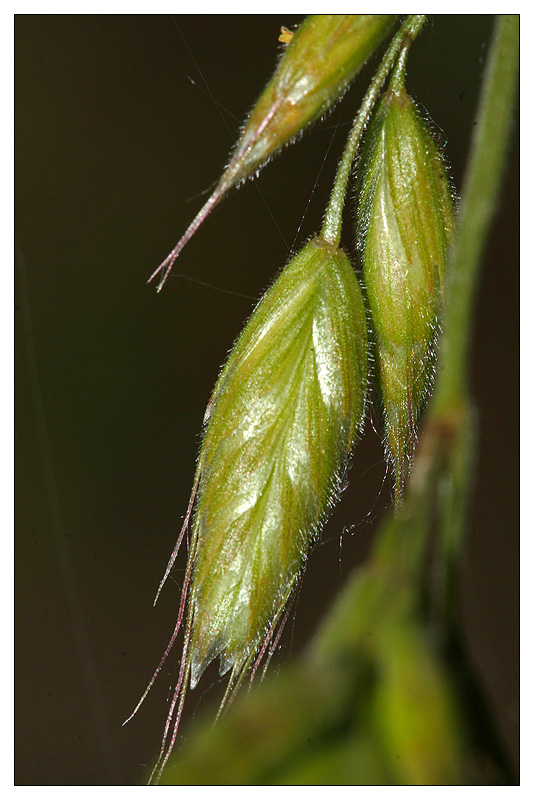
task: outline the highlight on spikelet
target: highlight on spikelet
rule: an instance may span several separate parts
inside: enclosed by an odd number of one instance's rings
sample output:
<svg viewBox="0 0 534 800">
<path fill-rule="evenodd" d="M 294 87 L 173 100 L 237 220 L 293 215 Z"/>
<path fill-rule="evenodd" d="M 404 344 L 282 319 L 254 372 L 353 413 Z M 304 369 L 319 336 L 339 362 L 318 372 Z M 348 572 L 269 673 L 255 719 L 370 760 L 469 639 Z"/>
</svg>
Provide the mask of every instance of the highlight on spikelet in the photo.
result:
<svg viewBox="0 0 534 800">
<path fill-rule="evenodd" d="M 158 290 L 162 287 L 178 255 L 202 223 L 230 189 L 254 174 L 275 154 L 336 102 L 391 28 L 395 20 L 395 15 L 309 15 L 292 35 L 283 39 L 287 44 L 277 68 L 248 117 L 230 160 L 215 189 L 175 247 L 148 280 L 160 275 Z"/>
<path fill-rule="evenodd" d="M 228 687 L 220 709 L 235 693 L 249 670 L 254 674 L 264 653 L 276 646 L 277 632 L 325 516 L 339 494 L 348 458 L 363 419 L 367 382 L 367 340 L 364 301 L 358 281 L 345 252 L 319 236 L 309 242 L 295 255 L 259 303 L 232 350 L 218 380 L 206 412 L 204 431 L 193 492 L 184 525 L 162 583 L 169 573 L 194 507 L 190 548 L 177 623 L 172 639 L 141 701 L 145 697 L 173 645 L 181 623 L 185 620 L 184 642 L 179 677 L 167 719 L 160 755 L 152 777 L 157 781 L 174 746 L 188 682 L 193 688 L 210 662 L 219 657 L 221 675 L 230 672 Z"/>
<path fill-rule="evenodd" d="M 415 449 L 418 420 L 432 384 L 435 362 L 436 341 L 446 295 L 445 264 L 454 226 L 454 204 L 444 161 L 422 116 L 404 86 L 405 54 L 400 57 L 390 84 L 371 120 L 359 167 L 356 239 L 361 258 L 363 284 L 371 318 L 377 386 L 382 407 L 386 453 L 394 471 L 396 503 L 400 502 Z"/>
</svg>

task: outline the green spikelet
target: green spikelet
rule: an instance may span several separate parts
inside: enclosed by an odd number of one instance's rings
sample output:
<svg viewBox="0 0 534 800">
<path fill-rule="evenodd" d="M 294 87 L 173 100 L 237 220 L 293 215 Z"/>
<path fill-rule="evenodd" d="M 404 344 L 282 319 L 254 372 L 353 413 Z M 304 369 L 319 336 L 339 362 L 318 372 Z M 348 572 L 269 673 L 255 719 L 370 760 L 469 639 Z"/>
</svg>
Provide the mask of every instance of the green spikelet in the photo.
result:
<svg viewBox="0 0 534 800">
<path fill-rule="evenodd" d="M 278 150 L 334 104 L 392 26 L 396 17 L 389 15 L 310 15 L 296 30 L 273 76 L 254 107 L 247 121 L 229 166 L 221 178 L 221 183 L 232 185 L 251 174 Z"/>
<path fill-rule="evenodd" d="M 257 651 L 271 622 L 278 617 L 294 587 L 318 527 L 338 489 L 340 474 L 362 419 L 367 374 L 365 322 L 362 296 L 354 272 L 344 252 L 317 238 L 309 243 L 291 262 L 262 301 L 238 341 L 216 385 L 200 457 L 201 474 L 193 537 L 195 568 L 191 595 L 195 628 L 190 641 L 193 685 L 211 659 L 221 654 L 221 673 L 232 667 L 237 676 Z"/>
<path fill-rule="evenodd" d="M 395 20 L 395 15 L 309 15 L 291 37 L 275 72 L 251 112 L 230 160 L 215 189 L 173 250 L 151 277 L 161 274 L 160 289 L 180 252 L 202 223 L 229 190 L 253 174 L 286 144 L 337 101 L 351 81 L 390 30 Z"/>
<path fill-rule="evenodd" d="M 378 386 L 382 404 L 387 452 L 394 470 L 396 503 L 401 500 L 405 481 L 414 452 L 418 419 L 432 383 L 435 360 L 435 347 L 446 290 L 445 264 L 454 224 L 454 206 L 443 160 L 422 117 L 404 87 L 404 63 L 402 57 L 388 89 L 371 122 L 360 164 L 357 218 L 357 242 L 361 255 L 363 279 L 372 321 Z"/>
<path fill-rule="evenodd" d="M 232 670 L 224 702 L 233 695 L 250 666 L 256 668 L 272 637 L 304 568 L 307 556 L 326 514 L 338 494 L 348 456 L 362 422 L 367 384 L 367 337 L 363 297 L 352 266 L 343 251 L 319 237 L 309 242 L 289 263 L 256 308 L 224 366 L 208 406 L 195 484 L 196 502 L 189 557 L 177 627 L 162 661 L 170 650 L 188 602 L 180 678 L 170 709 L 156 779 L 173 747 L 188 680 L 193 688 L 209 663 L 219 656 L 221 675 Z M 177 551 L 176 547 L 167 570 L 168 575 Z"/>
</svg>

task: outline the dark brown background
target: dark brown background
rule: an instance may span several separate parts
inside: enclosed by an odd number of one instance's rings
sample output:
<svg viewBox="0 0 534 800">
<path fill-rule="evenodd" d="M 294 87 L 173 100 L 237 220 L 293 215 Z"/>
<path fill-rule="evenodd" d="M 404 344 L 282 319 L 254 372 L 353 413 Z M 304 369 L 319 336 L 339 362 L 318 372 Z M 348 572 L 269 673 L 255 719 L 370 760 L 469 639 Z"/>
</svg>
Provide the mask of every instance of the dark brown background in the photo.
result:
<svg viewBox="0 0 534 800">
<path fill-rule="evenodd" d="M 155 609 L 150 606 L 188 502 L 204 409 L 222 361 L 259 295 L 288 258 L 289 251 L 318 229 L 348 125 L 374 67 L 362 74 L 343 102 L 328 118 L 222 205 L 189 245 L 160 296 L 144 283 L 201 205 L 200 195 L 217 179 L 242 120 L 274 67 L 279 27 L 297 22 L 298 17 L 252 16 L 17 16 L 16 21 L 16 233 L 19 250 L 17 282 L 26 270 L 27 294 L 18 290 L 16 314 L 16 782 L 20 784 L 71 784 L 140 783 L 157 750 L 177 661 L 172 658 L 136 719 L 121 729 L 164 649 L 177 612 L 178 586 L 170 581 Z M 507 748 L 518 763 L 518 138 L 516 132 L 500 209 L 487 250 L 474 328 L 473 389 L 479 413 L 480 445 L 462 599 L 467 642 L 492 699 Z M 299 652 L 350 572 L 366 556 L 377 519 L 389 501 L 379 438 L 369 424 L 355 455 L 348 489 L 310 560 L 294 618 L 283 640 L 282 659 Z M 490 16 L 433 18 L 412 50 L 407 85 L 442 131 L 457 186 L 461 188 L 480 77 L 491 34 Z M 188 716 L 222 695 L 212 670 L 185 704 Z M 23 332 L 24 315 L 33 328 L 30 340 Z M 345 246 L 353 252 L 348 218 Z M 175 576 L 180 582 L 183 557 Z"/>
</svg>

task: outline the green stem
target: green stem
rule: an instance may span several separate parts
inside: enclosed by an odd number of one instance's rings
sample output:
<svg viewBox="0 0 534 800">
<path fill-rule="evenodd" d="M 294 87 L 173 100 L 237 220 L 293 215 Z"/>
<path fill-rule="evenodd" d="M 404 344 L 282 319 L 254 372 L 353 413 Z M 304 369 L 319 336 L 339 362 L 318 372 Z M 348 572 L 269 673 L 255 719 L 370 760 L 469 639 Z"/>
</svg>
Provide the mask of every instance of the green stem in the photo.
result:
<svg viewBox="0 0 534 800">
<path fill-rule="evenodd" d="M 438 375 L 433 404 L 434 412 L 454 412 L 465 396 L 472 310 L 478 279 L 482 252 L 498 199 L 510 131 L 512 127 L 518 68 L 519 15 L 502 15 L 497 18 L 493 44 L 485 74 L 477 118 L 478 125 L 474 136 L 463 199 L 459 213 L 457 234 L 454 240 L 449 262 L 448 304 L 445 311 L 444 332 L 440 343 L 442 368 Z"/>
<path fill-rule="evenodd" d="M 396 60 L 402 50 L 408 48 L 418 35 L 426 19 L 426 15 L 410 15 L 401 27 L 393 39 L 369 87 L 356 117 L 337 171 L 334 185 L 329 202 L 321 234 L 324 239 L 335 246 L 339 245 L 342 223 L 342 214 L 347 187 L 354 158 L 359 142 L 384 83 Z"/>
</svg>

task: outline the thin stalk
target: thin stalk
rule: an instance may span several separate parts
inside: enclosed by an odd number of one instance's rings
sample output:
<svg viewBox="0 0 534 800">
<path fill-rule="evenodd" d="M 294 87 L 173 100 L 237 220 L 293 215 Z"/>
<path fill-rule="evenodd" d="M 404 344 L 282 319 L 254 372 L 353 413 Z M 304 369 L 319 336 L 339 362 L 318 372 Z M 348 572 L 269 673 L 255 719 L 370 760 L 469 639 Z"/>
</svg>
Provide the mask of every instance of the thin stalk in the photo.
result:
<svg viewBox="0 0 534 800">
<path fill-rule="evenodd" d="M 339 164 L 333 189 L 329 201 L 321 234 L 324 239 L 335 246 L 339 245 L 342 223 L 342 214 L 347 187 L 355 154 L 364 131 L 382 88 L 401 51 L 408 49 L 419 33 L 426 19 L 426 15 L 410 15 L 403 24 L 393 39 L 369 87 L 355 119 L 343 154 Z"/>
<path fill-rule="evenodd" d="M 477 118 L 478 123 L 473 142 L 463 198 L 459 214 L 457 234 L 454 240 L 449 262 L 449 276 L 448 301 L 444 317 L 444 332 L 440 343 L 442 368 L 438 375 L 433 404 L 435 412 L 454 413 L 465 397 L 472 311 L 477 286 L 482 254 L 499 195 L 510 133 L 513 123 L 518 67 L 519 15 L 502 15 L 497 18 L 493 43 L 486 69 Z"/>
</svg>

